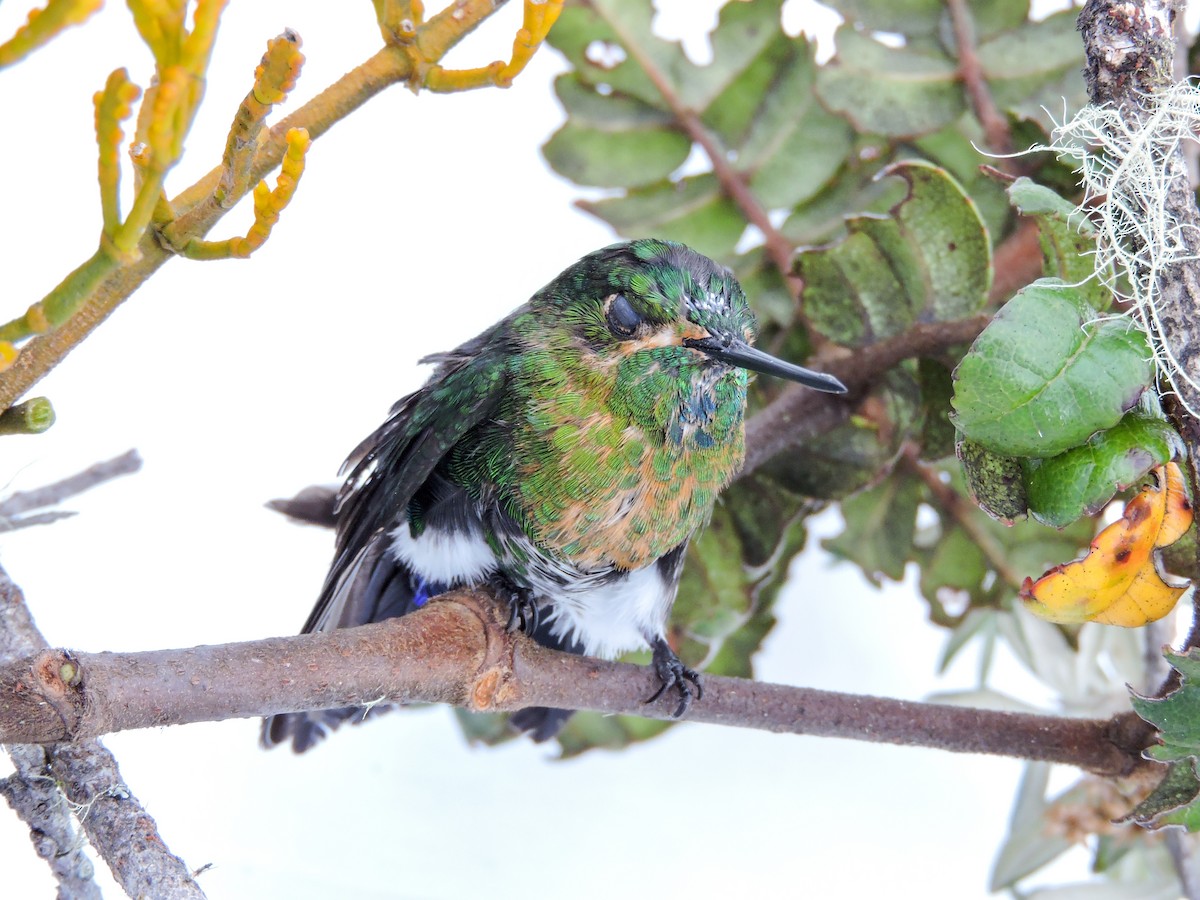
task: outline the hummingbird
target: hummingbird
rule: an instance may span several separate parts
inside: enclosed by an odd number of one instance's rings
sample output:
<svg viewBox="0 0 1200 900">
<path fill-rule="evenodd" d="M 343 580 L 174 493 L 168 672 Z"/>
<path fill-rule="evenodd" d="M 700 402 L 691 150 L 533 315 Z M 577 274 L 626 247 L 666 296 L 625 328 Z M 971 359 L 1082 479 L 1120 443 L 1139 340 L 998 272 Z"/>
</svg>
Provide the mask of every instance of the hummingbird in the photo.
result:
<svg viewBox="0 0 1200 900">
<path fill-rule="evenodd" d="M 666 630 L 690 537 L 707 523 L 718 495 L 742 467 L 748 371 L 784 378 L 820 391 L 845 393 L 840 380 L 778 359 L 753 347 L 757 324 L 741 287 L 729 270 L 682 244 L 652 238 L 614 244 L 581 258 L 500 322 L 453 350 L 424 358 L 436 367 L 425 386 L 395 403 L 386 420 L 349 455 L 334 510 L 337 537 L 334 559 L 303 633 L 328 631 L 405 615 L 452 587 L 490 585 L 511 597 L 509 624 L 549 647 L 608 658 L 649 646 L 659 687 L 648 703 L 670 690 L 678 694 L 677 718 L 702 696 L 701 675 L 682 663 L 667 641 Z M 271 716 L 263 722 L 262 743 L 268 747 L 288 741 L 301 753 L 346 719 L 362 719 L 359 707 Z M 553 737 L 572 712 L 532 707 L 513 714 L 512 724 L 540 741 Z"/>
</svg>

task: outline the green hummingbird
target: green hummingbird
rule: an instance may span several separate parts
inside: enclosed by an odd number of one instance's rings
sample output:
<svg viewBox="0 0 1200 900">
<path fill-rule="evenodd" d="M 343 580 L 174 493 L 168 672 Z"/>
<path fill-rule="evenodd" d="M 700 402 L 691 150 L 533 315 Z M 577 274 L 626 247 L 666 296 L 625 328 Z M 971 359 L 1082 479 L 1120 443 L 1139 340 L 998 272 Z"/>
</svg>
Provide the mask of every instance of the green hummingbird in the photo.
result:
<svg viewBox="0 0 1200 900">
<path fill-rule="evenodd" d="M 608 658 L 649 645 L 660 686 L 650 701 L 673 689 L 678 694 L 677 718 L 702 694 L 700 675 L 682 663 L 666 641 L 666 623 L 676 594 L 689 538 L 709 520 L 717 495 L 742 467 L 748 370 L 785 378 L 824 392 L 845 393 L 840 380 L 780 360 L 752 347 L 756 321 L 732 272 L 680 243 L 646 239 L 615 244 L 581 258 L 499 323 L 452 351 L 425 358 L 437 367 L 424 387 L 395 403 L 386 421 L 354 450 L 342 468 L 349 474 L 336 497 L 336 556 L 303 632 L 327 631 L 404 615 L 453 586 L 493 584 L 512 597 L 510 624 L 550 647 Z M 362 716 L 359 709 L 276 715 L 265 720 L 262 737 L 266 747 L 290 740 L 300 753 L 345 719 Z M 532 708 L 515 713 L 512 723 L 542 741 L 557 732 L 571 711 Z"/>
</svg>

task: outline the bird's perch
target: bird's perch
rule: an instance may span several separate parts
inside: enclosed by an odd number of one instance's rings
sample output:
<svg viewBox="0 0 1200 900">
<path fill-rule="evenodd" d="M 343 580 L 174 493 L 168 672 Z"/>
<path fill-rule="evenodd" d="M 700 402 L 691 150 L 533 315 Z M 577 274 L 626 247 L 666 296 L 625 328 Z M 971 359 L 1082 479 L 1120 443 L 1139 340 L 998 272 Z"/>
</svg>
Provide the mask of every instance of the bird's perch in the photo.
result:
<svg viewBox="0 0 1200 900">
<path fill-rule="evenodd" d="M 645 704 L 658 683 L 651 669 L 552 652 L 505 630 L 501 606 L 485 592 L 457 591 L 408 616 L 337 632 L 176 650 L 129 653 L 74 653 L 54 648 L 0 667 L 0 742 L 39 743 L 71 741 L 121 730 L 361 704 L 365 699 L 403 702 L 444 702 L 479 711 L 508 711 L 530 706 L 574 708 L 668 719 L 676 705 L 673 698 Z M 1151 729 L 1133 716 L 1094 720 L 1018 714 L 861 696 L 706 675 L 704 698 L 693 706 L 688 720 L 781 732 L 852 738 L 1066 763 L 1104 774 L 1126 773 L 1138 766 Z"/>
</svg>

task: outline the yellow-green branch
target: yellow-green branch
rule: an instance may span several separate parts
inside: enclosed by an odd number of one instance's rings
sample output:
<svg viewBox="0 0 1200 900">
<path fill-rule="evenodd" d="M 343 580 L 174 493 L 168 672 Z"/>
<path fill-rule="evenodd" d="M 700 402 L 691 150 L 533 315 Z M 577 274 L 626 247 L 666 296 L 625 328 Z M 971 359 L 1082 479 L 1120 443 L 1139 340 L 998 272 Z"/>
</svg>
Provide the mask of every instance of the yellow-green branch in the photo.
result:
<svg viewBox="0 0 1200 900">
<path fill-rule="evenodd" d="M 160 228 L 179 246 L 205 247 L 204 236 L 235 202 L 289 155 L 290 161 L 275 190 L 257 189 L 256 222 L 247 236 L 223 243 L 221 255 L 240 255 L 259 245 L 294 190 L 307 145 L 385 88 L 398 83 L 427 88 L 431 71 L 438 90 L 460 90 L 490 84 L 505 84 L 525 66 L 561 10 L 562 0 L 525 0 L 525 24 L 516 36 L 511 61 L 460 73 L 444 71 L 437 64 L 443 54 L 497 8 L 491 0 L 458 0 L 424 24 L 422 3 L 381 1 L 375 4 L 387 36 L 385 17 L 406 12 L 416 30 L 411 40 L 390 44 L 269 130 L 259 129 L 251 163 L 236 159 L 239 170 L 230 180 L 228 159 L 169 202 L 162 191 L 163 176 L 177 157 L 203 88 L 203 75 L 223 0 L 200 0 L 194 12 L 192 33 L 184 34 L 185 21 L 168 8 L 142 0 L 129 0 L 139 31 L 155 54 L 159 82 L 147 92 L 138 121 L 138 141 L 131 150 L 139 183 L 135 204 L 126 221 L 106 233 L 99 250 L 20 320 L 0 326 L 0 352 L 14 341 L 35 333 L 0 377 L 0 409 L 7 408 L 55 366 L 173 255 L 158 238 Z M 107 224 L 117 222 L 113 155 L 101 159 L 102 206 Z M 46 313 L 50 309 L 71 311 L 58 328 Z M 471 73 L 488 72 L 483 82 Z"/>
<path fill-rule="evenodd" d="M 7 41 L 0 44 L 0 69 L 19 61 L 36 49 L 49 41 L 67 27 L 83 22 L 102 6 L 103 0 L 50 0 L 44 8 L 31 10 L 25 24 Z"/>
</svg>

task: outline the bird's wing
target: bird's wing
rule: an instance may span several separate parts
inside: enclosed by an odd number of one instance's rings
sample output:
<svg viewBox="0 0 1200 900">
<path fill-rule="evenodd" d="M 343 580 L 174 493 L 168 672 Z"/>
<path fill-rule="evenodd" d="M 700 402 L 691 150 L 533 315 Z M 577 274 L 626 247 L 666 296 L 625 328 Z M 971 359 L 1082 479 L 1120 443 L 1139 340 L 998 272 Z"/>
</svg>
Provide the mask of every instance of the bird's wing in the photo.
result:
<svg viewBox="0 0 1200 900">
<path fill-rule="evenodd" d="M 503 395 L 507 376 L 504 322 L 451 353 L 432 358 L 440 365 L 426 386 L 396 404 L 387 420 L 357 448 L 346 463 L 351 471 L 338 497 L 336 555 L 317 601 L 302 631 L 306 633 L 374 621 L 373 613 L 354 601 L 362 594 L 360 582 L 371 578 L 386 533 L 402 521 L 412 498 L 455 444 L 471 430 L 492 418 Z"/>
</svg>

